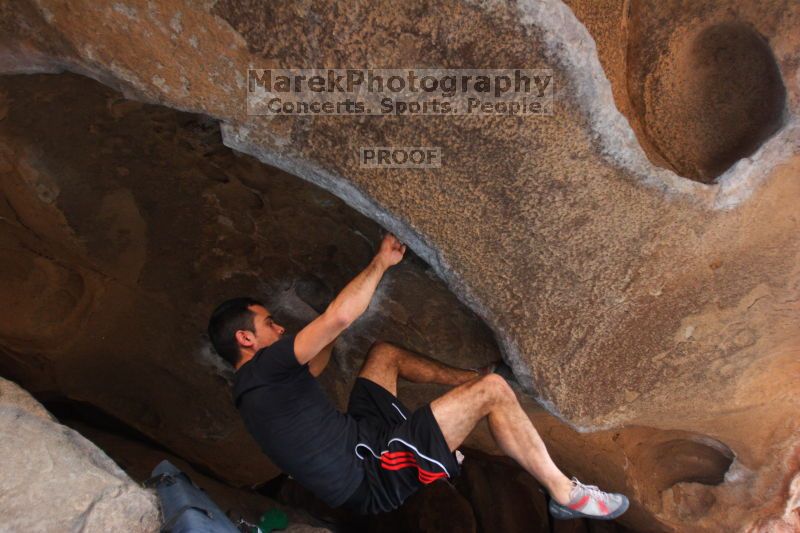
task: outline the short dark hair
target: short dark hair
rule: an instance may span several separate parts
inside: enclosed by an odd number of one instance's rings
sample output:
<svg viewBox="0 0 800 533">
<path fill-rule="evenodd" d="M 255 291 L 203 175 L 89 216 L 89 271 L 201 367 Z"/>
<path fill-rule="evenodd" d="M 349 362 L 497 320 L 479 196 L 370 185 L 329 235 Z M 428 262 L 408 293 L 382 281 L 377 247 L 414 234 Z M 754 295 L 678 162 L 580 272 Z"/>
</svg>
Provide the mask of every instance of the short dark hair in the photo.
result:
<svg viewBox="0 0 800 533">
<path fill-rule="evenodd" d="M 260 301 L 247 297 L 238 297 L 226 301 L 217 306 L 213 312 L 209 321 L 208 330 L 209 338 L 219 356 L 235 367 L 240 358 L 241 354 L 235 335 L 238 330 L 246 330 L 255 332 L 254 319 L 254 314 L 248 307 L 253 306 L 264 306 Z"/>
</svg>

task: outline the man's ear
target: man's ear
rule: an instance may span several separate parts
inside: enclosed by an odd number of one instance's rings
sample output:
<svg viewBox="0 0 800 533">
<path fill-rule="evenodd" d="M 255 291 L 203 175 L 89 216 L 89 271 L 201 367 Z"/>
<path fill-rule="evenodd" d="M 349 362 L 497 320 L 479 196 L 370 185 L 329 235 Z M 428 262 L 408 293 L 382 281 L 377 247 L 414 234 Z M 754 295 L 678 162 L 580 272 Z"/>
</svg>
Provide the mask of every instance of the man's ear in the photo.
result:
<svg viewBox="0 0 800 533">
<path fill-rule="evenodd" d="M 255 342 L 255 337 L 254 333 L 248 330 L 236 330 L 235 337 L 239 345 L 246 347 L 250 347 L 254 346 Z"/>
</svg>

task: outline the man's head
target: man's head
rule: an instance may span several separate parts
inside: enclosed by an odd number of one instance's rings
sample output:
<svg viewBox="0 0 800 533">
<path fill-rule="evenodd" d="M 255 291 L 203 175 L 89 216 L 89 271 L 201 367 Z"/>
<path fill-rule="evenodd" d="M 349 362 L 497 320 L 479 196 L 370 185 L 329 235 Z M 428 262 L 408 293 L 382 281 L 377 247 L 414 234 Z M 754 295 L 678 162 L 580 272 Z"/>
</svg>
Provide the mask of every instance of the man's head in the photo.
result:
<svg viewBox="0 0 800 533">
<path fill-rule="evenodd" d="M 284 334 L 285 329 L 276 323 L 268 311 L 261 302 L 251 298 L 243 297 L 225 301 L 214 310 L 209 321 L 208 330 L 209 337 L 217 353 L 235 368 L 248 361 L 261 349 L 277 341 Z"/>
</svg>

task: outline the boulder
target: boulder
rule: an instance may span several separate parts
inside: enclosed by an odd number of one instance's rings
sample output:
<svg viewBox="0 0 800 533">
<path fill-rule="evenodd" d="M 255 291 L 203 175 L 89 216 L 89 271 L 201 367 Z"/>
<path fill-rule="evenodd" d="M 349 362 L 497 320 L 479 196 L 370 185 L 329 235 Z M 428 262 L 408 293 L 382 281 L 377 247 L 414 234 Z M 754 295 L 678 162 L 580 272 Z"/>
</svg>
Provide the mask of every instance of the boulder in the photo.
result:
<svg viewBox="0 0 800 533">
<path fill-rule="evenodd" d="M 331 228 L 377 226 L 343 209 L 344 203 L 396 233 L 421 259 L 413 276 L 429 272 L 487 324 L 521 384 L 565 429 L 552 429 L 566 469 L 593 471 L 592 483 L 623 488 L 638 500 L 626 523 L 640 528 L 710 531 L 742 529 L 795 516 L 790 484 L 798 473 L 797 356 L 800 343 L 800 222 L 795 214 L 798 194 L 798 4 L 789 0 L 750 2 L 637 1 L 381 2 L 346 9 L 329 2 L 278 5 L 254 1 L 74 2 L 23 0 L 0 8 L 0 72 L 71 72 L 89 76 L 129 98 L 210 116 L 226 145 L 330 191 L 342 202 L 316 206 L 344 224 L 303 225 L 293 231 L 264 233 L 263 213 L 283 223 L 299 204 L 264 201 L 271 184 L 253 164 L 191 142 L 184 130 L 216 132 L 202 120 L 179 126 L 154 116 L 150 123 L 166 150 L 142 142 L 147 158 L 133 157 L 140 136 L 113 134 L 141 108 L 117 96 L 104 106 L 116 120 L 86 121 L 73 131 L 61 115 L 81 106 L 83 92 L 70 99 L 28 101 L 22 88 L 4 105 L 2 157 L 5 226 L 10 302 L 38 295 L 1 325 L 4 366 L 38 390 L 53 389 L 103 405 L 194 461 L 207 462 L 240 484 L 276 473 L 267 462 L 238 464 L 224 450 L 255 451 L 224 401 L 225 374 L 198 369 L 208 347 L 197 337 L 209 308 L 227 292 L 249 290 L 264 278 L 299 312 L 320 302 L 356 271 L 376 237 L 357 229 L 344 233 L 356 252 L 331 264 L 335 252 L 324 244 L 344 234 Z M 553 72 L 557 92 L 552 117 L 254 117 L 245 112 L 246 71 L 249 67 L 545 67 Z M 423 344 L 423 351 L 468 366 L 471 356 L 457 333 L 444 340 L 414 321 L 430 300 L 424 289 L 417 300 L 380 307 L 392 320 L 391 334 Z M 385 144 L 439 146 L 445 155 L 441 169 L 373 170 L 359 166 L 358 148 Z M 38 111 L 51 105 L 49 128 L 73 132 L 65 143 L 26 133 Z M 354 367 L 346 357 L 331 385 L 341 398 Z M 187 148 L 205 155 L 197 173 L 187 170 Z M 87 165 L 109 154 L 130 156 L 125 164 Z M 158 379 L 138 373 L 146 356 Z M 626 471 L 628 457 L 638 458 L 644 467 Z M 329 265 L 330 270 L 302 269 L 299 264 Z M 190 412 L 173 409 L 191 396 Z M 670 476 L 673 454 L 678 458 L 678 476 Z M 179 186 L 180 193 L 145 193 Z M 281 174 L 287 190 L 300 187 Z M 189 321 L 164 321 L 185 312 Z"/>
<path fill-rule="evenodd" d="M 160 528 L 160 515 L 155 494 L 132 481 L 107 455 L 77 432 L 58 423 L 29 395 L 11 382 L 0 378 L 0 451 L 3 458 L 3 467 L 0 471 L 0 514 L 3 518 L 3 530 L 53 532 L 66 530 L 103 533 L 108 531 L 153 532 Z"/>
</svg>

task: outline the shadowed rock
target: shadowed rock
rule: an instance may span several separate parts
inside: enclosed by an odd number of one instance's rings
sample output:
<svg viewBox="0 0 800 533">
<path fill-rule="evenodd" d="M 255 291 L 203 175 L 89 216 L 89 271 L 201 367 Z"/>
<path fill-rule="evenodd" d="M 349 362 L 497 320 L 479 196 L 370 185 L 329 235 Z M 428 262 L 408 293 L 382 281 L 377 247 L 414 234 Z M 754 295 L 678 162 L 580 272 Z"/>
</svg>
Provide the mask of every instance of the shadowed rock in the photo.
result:
<svg viewBox="0 0 800 533">
<path fill-rule="evenodd" d="M 677 431 L 723 443 L 736 458 L 720 486 L 696 489 L 713 497 L 683 498 L 678 489 L 662 491 L 661 504 L 643 496 L 629 519 L 676 528 L 720 530 L 792 516 L 787 499 L 797 467 L 796 371 L 800 291 L 797 160 L 798 3 L 787 1 L 749 3 L 672 1 L 663 3 L 588 2 L 528 1 L 513 3 L 379 3 L 347 10 L 327 4 L 280 5 L 257 2 L 218 2 L 208 6 L 179 2 L 39 2 L 18 2 L 2 11 L 0 68 L 5 72 L 73 71 L 91 76 L 135 99 L 205 114 L 220 122 L 224 143 L 326 189 L 399 236 L 490 327 L 521 384 L 563 421 L 585 432 L 642 426 L 655 433 Z M 178 142 L 150 159 L 167 170 L 142 172 L 119 192 L 88 185 L 46 159 L 66 160 L 79 150 L 56 155 L 59 143 L 5 141 L 2 156 L 9 201 L 2 216 L 25 226 L 10 226 L 16 267 L 7 269 L 8 279 L 53 297 L 52 332 L 4 340 L 5 365 L 44 388 L 56 383 L 123 414 L 194 458 L 219 456 L 218 468 L 245 478 L 247 473 L 221 452 L 244 437 L 227 422 L 234 413 L 214 399 L 197 398 L 184 441 L 168 430 L 184 419 L 145 400 L 163 393 L 166 405 L 185 403 L 181 390 L 214 390 L 225 378 L 196 370 L 196 360 L 174 360 L 203 322 L 199 306 L 188 311 L 192 324 L 168 323 L 143 311 L 160 305 L 172 317 L 185 311 L 168 303 L 221 298 L 223 290 L 185 279 L 186 270 L 214 274 L 239 291 L 250 287 L 266 273 L 255 265 L 278 264 L 282 279 L 304 278 L 310 285 L 275 284 L 281 290 L 323 299 L 308 277 L 324 280 L 333 291 L 368 251 L 356 251 L 347 268 L 321 274 L 296 267 L 310 254 L 324 265 L 333 231 L 285 259 L 286 251 L 317 231 L 261 233 L 256 212 L 269 209 L 282 221 L 292 207 L 271 205 L 235 185 L 246 180 L 197 163 L 218 186 L 195 187 L 181 164 L 168 166 L 186 134 L 167 119 L 153 144 Z M 362 66 L 527 67 L 552 69 L 557 89 L 554 117 L 538 119 L 510 117 L 248 117 L 244 111 L 244 75 L 248 67 Z M 433 170 L 371 171 L 358 166 L 357 148 L 386 143 L 408 146 L 421 142 L 443 148 L 444 166 Z M 742 78 L 728 77 L 731 99 L 747 109 L 756 94 L 766 113 L 743 122 L 706 91 L 681 92 L 690 83 L 713 88 L 709 80 L 729 72 L 725 49 L 746 55 Z M 644 478 L 618 479 L 619 450 L 592 451 L 600 438 L 588 436 L 562 453 L 562 463 L 608 465 L 596 481 L 637 488 Z M 162 382 L 129 388 L 126 395 L 112 394 L 136 375 L 136 355 L 155 351 L 164 371 Z M 386 304 L 381 311 L 407 323 L 398 340 L 410 335 L 424 345 L 435 321 L 424 328 L 410 320 L 417 312 Z M 113 136 L 112 129 L 89 131 L 109 154 L 125 153 L 138 137 Z M 470 350 L 443 342 L 420 350 L 467 364 Z M 680 100 L 688 94 L 694 113 L 672 123 L 665 94 Z M 184 187 L 173 203 L 141 193 L 169 183 Z M 95 338 L 126 339 L 112 364 Z M 198 220 L 219 222 L 201 224 L 204 246 L 163 235 L 192 235 Z M 123 333 L 121 324 L 135 324 L 150 337 Z M 29 326 L 37 310 L 20 310 L 21 326 Z M 734 164 L 710 186 L 686 177 L 709 179 Z M 57 279 L 67 290 L 48 292 L 48 281 Z M 82 377 L 91 372 L 99 385 L 87 389 Z M 193 260 L 168 252 L 185 245 Z M 272 254 L 257 253 L 266 241 L 274 246 Z M 64 336 L 74 343 L 63 349 L 54 342 Z M 119 232 L 137 236 L 123 247 Z M 6 139 L 25 138 L 19 125 Z M 124 117 L 127 104 L 108 106 Z M 680 76 L 646 76 L 651 69 Z M 263 463 L 250 472 L 274 473 Z M 45 246 L 32 235 L 51 235 Z M 699 62 L 711 70 L 683 68 Z M 768 83 L 753 86 L 761 72 Z M 682 176 L 650 162 L 677 168 Z M 132 302 L 118 309 L 108 301 Z M 181 329 L 184 341 L 170 341 Z"/>
</svg>

